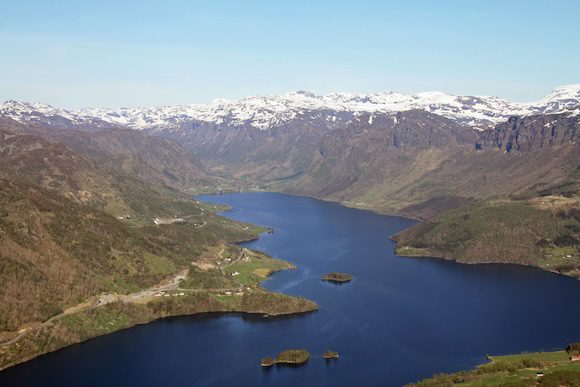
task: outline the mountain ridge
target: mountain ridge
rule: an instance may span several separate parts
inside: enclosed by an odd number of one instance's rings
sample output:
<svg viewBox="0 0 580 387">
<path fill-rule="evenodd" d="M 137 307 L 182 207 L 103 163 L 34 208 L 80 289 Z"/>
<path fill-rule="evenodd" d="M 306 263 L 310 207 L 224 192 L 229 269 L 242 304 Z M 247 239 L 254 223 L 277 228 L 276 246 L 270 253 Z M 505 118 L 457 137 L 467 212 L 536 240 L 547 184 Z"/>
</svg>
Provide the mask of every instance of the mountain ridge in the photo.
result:
<svg viewBox="0 0 580 387">
<path fill-rule="evenodd" d="M 314 112 L 324 112 L 328 121 L 337 120 L 337 113 L 352 113 L 355 117 L 363 113 L 387 113 L 421 109 L 479 129 L 486 129 L 515 115 L 521 116 L 561 112 L 580 105 L 580 84 L 559 86 L 539 101 L 522 103 L 491 96 L 460 96 L 439 92 L 425 92 L 408 95 L 392 92 L 386 92 L 369 94 L 337 92 L 322 96 L 305 91 L 298 91 L 276 96 L 252 96 L 235 101 L 219 99 L 206 104 L 192 104 L 151 107 L 110 109 L 104 108 L 88 108 L 77 110 L 59 109 L 46 104 L 8 101 L 0 106 L 0 115 L 12 118 L 22 123 L 34 122 L 57 126 L 96 127 L 123 127 L 138 129 L 156 130 L 194 128 L 196 123 L 211 123 L 224 127 L 248 127 L 265 130 L 282 125 L 300 116 Z"/>
</svg>

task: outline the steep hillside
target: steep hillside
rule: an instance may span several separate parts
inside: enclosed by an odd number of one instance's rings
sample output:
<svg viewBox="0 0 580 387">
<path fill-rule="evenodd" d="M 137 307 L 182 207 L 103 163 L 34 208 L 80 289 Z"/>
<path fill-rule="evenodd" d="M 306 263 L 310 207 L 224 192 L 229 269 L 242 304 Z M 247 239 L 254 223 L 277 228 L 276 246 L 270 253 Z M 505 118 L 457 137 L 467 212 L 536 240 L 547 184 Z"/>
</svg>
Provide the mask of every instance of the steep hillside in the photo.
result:
<svg viewBox="0 0 580 387">
<path fill-rule="evenodd" d="M 2 311 L 0 315 L 0 331 L 13 330 L 29 321 L 42 321 L 69 305 L 74 304 L 105 291 L 125 292 L 146 287 L 159 282 L 163 277 L 189 265 L 197 260 L 208 246 L 216 246 L 223 241 L 237 241 L 255 237 L 255 229 L 206 212 L 192 203 L 183 208 L 183 215 L 188 222 L 173 226 L 158 227 L 152 224 L 140 227 L 131 227 L 126 223 L 95 209 L 75 203 L 61 196 L 33 185 L 0 179 L 0 250 L 3 286 L 0 290 Z"/>
<path fill-rule="evenodd" d="M 190 313 L 235 311 L 273 315 L 316 311 L 316 304 L 304 299 L 269 293 L 258 285 L 265 275 L 246 284 L 233 279 L 224 262 L 237 262 L 236 271 L 248 270 L 245 265 L 264 273 L 288 268 L 292 265 L 244 250 L 232 243 L 255 238 L 261 230 L 251 225 L 234 222 L 214 214 L 209 207 L 191 200 L 190 194 L 228 180 L 215 178 L 191 153 L 172 141 L 125 129 L 97 129 L 89 133 L 75 129 L 58 129 L 37 124 L 22 124 L 3 118 L 0 130 L 0 284 L 0 369 L 79 341 L 166 316 Z M 243 253 L 248 259 L 240 263 L 236 261 Z"/>
<path fill-rule="evenodd" d="M 141 226 L 117 219 L 97 209 L 74 202 L 52 191 L 48 191 L 31 184 L 16 182 L 0 178 L 0 319 L 0 369 L 36 356 L 91 337 L 170 315 L 217 311 L 237 311 L 276 315 L 316 310 L 316 304 L 303 299 L 269 293 L 259 287 L 259 282 L 244 284 L 234 280 L 219 263 L 249 253 L 231 243 L 255 238 L 260 230 L 253 226 L 230 221 L 201 208 L 192 202 L 182 204 L 180 220 L 173 222 L 169 219 L 163 225 L 146 224 Z M 247 264 L 252 269 L 245 269 L 245 261 L 235 270 L 279 270 L 292 265 L 276 263 L 267 257 L 250 258 Z M 231 294 L 235 290 L 237 296 L 223 297 L 226 290 Z"/>
<path fill-rule="evenodd" d="M 99 208 L 105 208 L 110 203 L 117 202 L 120 206 L 129 207 L 121 191 L 118 187 L 119 181 L 106 170 L 92 160 L 77 154 L 64 144 L 51 142 L 37 136 L 25 134 L 16 134 L 0 128 L 0 173 L 17 180 L 25 180 L 54 191 L 78 202 L 86 203 Z"/>
<path fill-rule="evenodd" d="M 360 207 L 424 218 L 472 199 L 535 195 L 558 186 L 563 186 L 578 181 L 578 169 L 580 157 L 580 148 L 570 136 L 529 152 L 508 153 L 494 147 L 486 147 L 480 151 L 474 144 L 490 135 L 487 131 L 479 135 L 444 118 L 420 111 L 374 117 L 372 124 L 362 119 L 347 128 L 328 131 L 320 142 L 312 163 L 300 177 L 279 187 L 290 192 L 332 199 Z M 577 118 L 553 115 L 550 122 L 557 122 L 572 131 L 572 127 L 577 124 Z M 534 121 L 536 118 L 524 118 L 521 122 Z"/>
<path fill-rule="evenodd" d="M 53 130 L 47 129 L 42 135 L 67 145 L 77 153 L 87 156 L 114 171 L 134 177 L 159 189 L 165 189 L 169 188 L 184 192 L 193 192 L 204 187 L 208 190 L 215 190 L 223 179 L 219 179 L 208 170 L 192 153 L 173 141 L 164 138 L 148 136 L 140 132 L 127 129 L 105 129 L 90 133 L 67 130 Z"/>
<path fill-rule="evenodd" d="M 535 195 L 559 185 L 563 189 L 576 183 L 575 172 L 579 155 L 576 137 L 579 116 L 573 106 L 578 102 L 578 88 L 566 87 L 557 90 L 529 111 L 565 112 L 511 118 L 492 129 L 480 132 L 460 124 L 461 120 L 428 112 L 426 108 L 392 113 L 366 112 L 361 106 L 379 104 L 377 97 L 335 95 L 325 99 L 306 93 L 298 93 L 278 99 L 268 97 L 248 99 L 226 109 L 222 107 L 202 118 L 185 113 L 178 115 L 179 107 L 146 111 L 156 117 L 140 116 L 145 110 L 134 109 L 120 111 L 117 123 L 139 116 L 130 126 L 139 124 L 146 132 L 173 139 L 177 143 L 124 130 L 100 130 L 72 135 L 67 130 L 41 129 L 42 135 L 66 143 L 76 151 L 94 158 L 117 173 L 133 176 L 159 190 L 166 188 L 187 192 L 192 187 L 205 187 L 210 190 L 260 187 L 340 201 L 350 205 L 418 217 L 429 217 L 470 200 Z M 211 174 L 182 147 L 189 149 L 211 169 Z M 215 173 L 240 180 L 214 177 Z M 25 114 L 15 116 L 27 123 Z M 430 95 L 441 103 L 442 96 Z M 415 100 L 427 99 L 426 94 Z"/>
<path fill-rule="evenodd" d="M 498 149 L 507 152 L 527 152 L 540 150 L 549 146 L 566 144 L 567 143 L 576 143 L 580 134 L 580 110 L 567 113 L 557 114 L 537 115 L 525 117 L 512 117 L 506 122 L 498 125 L 493 129 L 481 133 L 480 138 L 476 144 L 476 149 Z"/>
<path fill-rule="evenodd" d="M 580 278 L 580 202 L 578 198 L 566 199 L 557 196 L 540 198 L 532 201 L 511 201 L 477 202 L 466 204 L 437 216 L 395 236 L 394 240 L 398 243 L 397 254 L 405 256 L 417 256 L 440 257 L 464 263 L 512 263 L 535 266 Z"/>
<path fill-rule="evenodd" d="M 122 223 L 111 217 L 85 206 L 78 205 L 62 197 L 36 187 L 3 179 L 0 186 L 2 216 L 0 220 L 2 268 L 1 272 L 3 285 L 0 291 L 1 307 L 0 331 L 12 331 L 27 323 L 44 320 L 63 311 L 66 306 L 77 304 L 93 295 L 112 289 L 120 290 L 146 286 L 159 281 L 164 273 L 156 273 L 145 264 L 146 253 L 160 261 L 166 261 L 166 266 L 172 268 L 177 263 L 182 265 L 187 261 L 186 257 L 179 257 L 175 254 L 170 255 L 172 261 L 165 257 L 169 251 L 133 229 L 124 227 Z"/>
<path fill-rule="evenodd" d="M 227 186 L 230 180 L 217 178 L 211 174 L 187 151 L 170 140 L 150 137 L 138 132 L 116 129 L 97 131 L 89 134 L 73 130 L 59 130 L 38 126 L 23 125 L 4 121 L 0 125 L 6 125 L 17 132 L 0 129 L 0 174 L 17 180 L 30 182 L 59 193 L 80 203 L 86 203 L 116 216 L 126 215 L 146 217 L 179 214 L 180 201 L 187 200 L 192 193 L 216 189 L 222 182 Z"/>
<path fill-rule="evenodd" d="M 539 102 L 514 103 L 495 97 L 455 96 L 437 92 L 427 92 L 409 96 L 391 92 L 366 95 L 354 93 L 337 93 L 321 96 L 302 91 L 278 96 L 261 96 L 245 98 L 239 101 L 217 100 L 205 105 L 185 105 L 145 108 L 64 110 L 45 105 L 9 101 L 0 106 L 0 116 L 28 125 L 39 125 L 54 129 L 73 128 L 96 133 L 107 127 L 124 127 L 171 139 L 192 152 L 211 169 L 221 175 L 242 179 L 241 183 L 223 180 L 213 185 L 207 175 L 193 165 L 173 165 L 166 157 L 144 160 L 145 153 L 158 154 L 152 144 L 139 144 L 139 156 L 124 156 L 121 147 L 135 148 L 136 136 L 127 144 L 129 134 L 119 135 L 102 154 L 143 177 L 152 174 L 161 176 L 165 184 L 181 189 L 193 185 L 184 176 L 193 173 L 197 178 L 196 182 L 209 187 L 246 188 L 258 186 L 363 203 L 379 203 L 381 209 L 397 209 L 395 205 L 380 203 L 385 198 L 361 197 L 360 191 L 375 191 L 370 196 L 395 193 L 382 185 L 384 180 L 404 180 L 395 191 L 413 185 L 411 176 L 420 176 L 424 170 L 431 171 L 448 160 L 469 159 L 472 154 L 457 154 L 456 146 L 476 143 L 479 149 L 507 146 L 526 147 L 524 136 L 501 129 L 491 129 L 478 140 L 469 128 L 483 130 L 505 122 L 510 116 L 551 115 L 567 112 L 575 113 L 580 102 L 580 85 L 567 85 L 556 89 Z M 97 147 L 101 153 L 108 140 L 74 139 L 65 136 L 63 140 L 80 153 Z M 354 164 L 341 169 L 321 152 L 348 154 L 349 160 L 356 159 Z M 395 117 L 400 113 L 410 121 L 405 128 L 380 117 Z M 417 194 L 417 200 L 407 201 L 412 205 L 449 193 Z M 393 148 L 401 150 L 387 154 L 376 146 L 387 141 L 392 134 Z M 371 139 L 380 142 L 372 145 L 375 151 L 348 149 L 351 145 L 368 145 Z M 372 183 L 351 184 L 361 179 L 378 179 L 378 188 Z M 357 176 L 368 166 L 377 169 L 361 177 Z M 174 159 L 182 161 L 191 159 L 181 151 Z M 332 141 L 343 141 L 348 144 L 333 144 Z M 400 139 L 404 142 L 402 147 L 396 144 Z M 550 125 L 547 116 L 543 125 Z M 507 125 L 519 122 L 514 118 Z M 330 178 L 330 183 L 318 180 Z M 513 136 L 517 144 L 509 142 Z M 386 170 L 383 177 L 379 170 Z"/>
<path fill-rule="evenodd" d="M 200 122 L 193 124 L 192 130 L 171 130 L 155 133 L 159 135 L 168 136 L 190 148 L 209 166 L 216 170 L 244 180 L 260 182 L 266 182 L 290 179 L 303 173 L 311 161 L 317 144 L 328 129 L 339 127 L 346 124 L 353 116 L 349 113 L 343 113 L 336 116 L 327 111 L 322 111 L 312 115 L 300 115 L 286 123 L 266 129 L 259 129 L 251 127 L 226 127 Z"/>
<path fill-rule="evenodd" d="M 475 133 L 470 129 L 462 127 L 443 117 L 421 111 L 410 111 L 400 113 L 362 116 L 346 127 L 327 132 L 318 144 L 313 160 L 304 173 L 293 182 L 289 182 L 288 191 L 341 200 L 354 200 L 375 205 L 377 197 L 372 199 L 373 191 L 387 182 L 394 187 L 402 187 L 408 179 L 417 180 L 437 166 L 440 161 L 456 153 L 474 141 L 476 137 Z"/>
</svg>

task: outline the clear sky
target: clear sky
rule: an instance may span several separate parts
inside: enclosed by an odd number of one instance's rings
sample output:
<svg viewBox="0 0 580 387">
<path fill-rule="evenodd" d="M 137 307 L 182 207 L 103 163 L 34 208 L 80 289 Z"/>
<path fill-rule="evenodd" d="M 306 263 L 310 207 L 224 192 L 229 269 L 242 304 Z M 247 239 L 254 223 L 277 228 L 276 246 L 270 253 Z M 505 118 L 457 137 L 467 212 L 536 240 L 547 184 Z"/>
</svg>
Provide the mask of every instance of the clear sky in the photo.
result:
<svg viewBox="0 0 580 387">
<path fill-rule="evenodd" d="M 279 94 L 297 90 L 307 90 L 321 94 L 337 91 L 378 92 L 391 90 L 406 93 L 435 90 L 456 94 L 495 95 L 517 101 L 538 100 L 559 84 L 580 83 L 580 0 L 517 1 L 513 0 L 411 0 L 389 1 L 355 0 L 259 0 L 154 1 L 0 0 L 0 100 L 13 99 L 42 102 L 69 108 L 92 106 L 118 107 L 208 102 L 216 98 L 237 99 L 248 95 Z"/>
</svg>

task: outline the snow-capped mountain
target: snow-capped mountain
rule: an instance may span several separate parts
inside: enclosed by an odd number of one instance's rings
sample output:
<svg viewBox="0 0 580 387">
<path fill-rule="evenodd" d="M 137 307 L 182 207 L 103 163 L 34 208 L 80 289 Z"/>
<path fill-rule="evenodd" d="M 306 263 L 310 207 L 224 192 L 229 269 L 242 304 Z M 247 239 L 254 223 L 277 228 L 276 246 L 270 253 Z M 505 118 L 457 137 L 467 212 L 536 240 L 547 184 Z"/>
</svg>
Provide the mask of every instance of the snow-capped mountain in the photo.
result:
<svg viewBox="0 0 580 387">
<path fill-rule="evenodd" d="M 79 111 L 70 111 L 45 104 L 39 103 L 32 103 L 10 100 L 0 105 L 0 118 L 7 117 L 24 124 L 38 124 L 64 128 L 73 127 L 82 127 L 89 130 L 95 128 L 105 128 L 115 126 L 110 120 L 104 121 L 97 117 L 85 114 Z"/>
<path fill-rule="evenodd" d="M 0 106 L 0 116 L 8 117 L 23 123 L 38 123 L 54 125 L 91 126 L 95 127 L 118 126 L 140 129 L 158 130 L 183 128 L 191 123 L 211 123 L 218 126 L 233 127 L 252 127 L 263 131 L 287 123 L 293 119 L 323 112 L 324 120 L 336 121 L 339 114 L 346 113 L 356 116 L 367 113 L 379 113 L 398 112 L 418 109 L 427 111 L 482 130 L 513 116 L 561 112 L 580 105 L 580 84 L 558 87 L 540 101 L 528 103 L 515 103 L 496 97 L 457 96 L 439 92 L 425 92 L 412 95 L 405 95 L 393 92 L 371 94 L 347 93 L 334 93 L 322 96 L 303 91 L 294 92 L 278 96 L 260 96 L 250 97 L 235 101 L 220 99 L 207 104 L 178 105 L 158 107 L 113 109 L 95 108 L 70 111 L 43 104 L 8 101 Z"/>
</svg>

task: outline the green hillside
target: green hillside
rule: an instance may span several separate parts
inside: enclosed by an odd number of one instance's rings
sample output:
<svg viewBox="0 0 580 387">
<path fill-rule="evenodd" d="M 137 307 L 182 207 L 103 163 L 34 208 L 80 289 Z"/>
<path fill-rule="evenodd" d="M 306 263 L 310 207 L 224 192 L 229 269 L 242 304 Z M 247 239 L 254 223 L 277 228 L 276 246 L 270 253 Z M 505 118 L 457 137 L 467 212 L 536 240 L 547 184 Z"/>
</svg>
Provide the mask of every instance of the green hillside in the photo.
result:
<svg viewBox="0 0 580 387">
<path fill-rule="evenodd" d="M 580 362 L 570 362 L 570 354 L 565 351 L 552 352 L 525 353 L 516 355 L 496 356 L 489 356 L 490 362 L 471 370 L 448 374 L 438 374 L 410 386 L 433 387 L 456 386 L 551 386 L 555 387 L 562 386 L 580 386 Z"/>
<path fill-rule="evenodd" d="M 549 270 L 580 277 L 580 212 L 577 208 L 577 199 L 554 196 L 527 201 L 481 201 L 468 203 L 418 224 L 410 229 L 400 233 L 392 238 L 398 243 L 397 254 L 405 256 L 417 256 L 440 257 L 464 263 L 513 263 L 540 267 Z"/>
<path fill-rule="evenodd" d="M 287 264 L 239 247 L 234 243 L 255 238 L 264 230 L 252 225 L 232 221 L 213 213 L 213 207 L 191 200 L 189 192 L 217 182 L 198 161 L 172 141 L 148 137 L 135 132 L 110 130 L 91 137 L 79 132 L 33 130 L 26 127 L 11 127 L 14 131 L 0 129 L 0 284 L 0 369 L 82 340 L 166 316 L 206 312 L 244 312 L 277 315 L 317 310 L 316 304 L 305 299 L 270 293 L 262 289 L 259 284 L 272 271 L 292 267 Z M 232 277 L 232 269 L 244 273 L 250 281 L 241 281 Z M 65 139 L 75 150 L 59 141 Z M 237 260 L 243 252 L 245 260 Z"/>
</svg>

